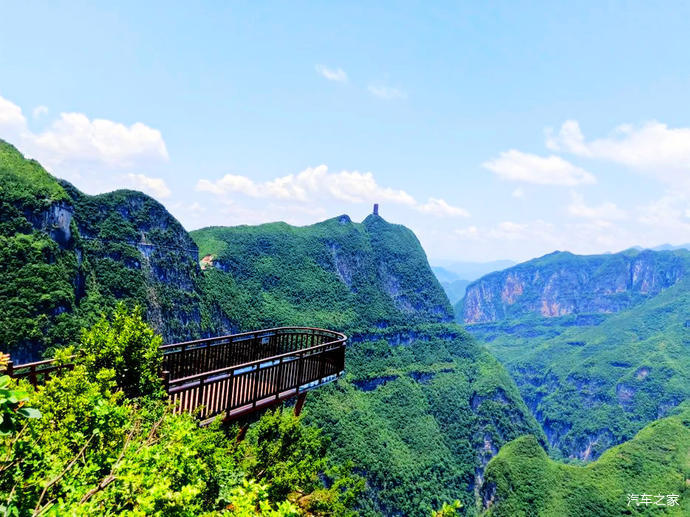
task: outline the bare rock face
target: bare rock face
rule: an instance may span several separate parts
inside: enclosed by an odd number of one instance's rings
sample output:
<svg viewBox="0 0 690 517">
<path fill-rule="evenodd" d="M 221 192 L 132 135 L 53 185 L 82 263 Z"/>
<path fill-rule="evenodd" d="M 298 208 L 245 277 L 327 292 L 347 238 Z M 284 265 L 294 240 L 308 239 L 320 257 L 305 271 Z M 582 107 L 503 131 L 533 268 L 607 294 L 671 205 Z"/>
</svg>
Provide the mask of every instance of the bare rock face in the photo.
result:
<svg viewBox="0 0 690 517">
<path fill-rule="evenodd" d="M 690 269 L 690 253 L 684 250 L 666 251 L 630 250 L 616 254 L 580 256 L 565 252 L 556 252 L 483 277 L 468 286 L 464 300 L 458 306 L 458 319 L 467 324 L 485 323 L 532 315 L 554 317 L 572 314 L 614 313 L 636 305 L 678 282 Z"/>
</svg>

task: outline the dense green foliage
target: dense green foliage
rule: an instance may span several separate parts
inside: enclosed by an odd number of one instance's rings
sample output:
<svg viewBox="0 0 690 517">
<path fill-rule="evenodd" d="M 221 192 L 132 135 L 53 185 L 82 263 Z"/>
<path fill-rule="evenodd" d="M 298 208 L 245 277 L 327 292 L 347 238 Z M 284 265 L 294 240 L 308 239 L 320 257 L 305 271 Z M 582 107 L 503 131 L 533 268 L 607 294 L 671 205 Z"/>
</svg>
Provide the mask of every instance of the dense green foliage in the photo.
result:
<svg viewBox="0 0 690 517">
<path fill-rule="evenodd" d="M 121 191 L 89 197 L 66 182 L 59 183 L 35 161 L 26 159 L 11 145 L 0 140 L 0 271 L 3 281 L 0 286 L 0 342 L 16 363 L 39 358 L 46 349 L 72 344 L 78 339 L 80 328 L 91 325 L 101 313 L 114 307 L 119 300 L 145 308 L 146 318 L 166 340 L 184 339 L 201 336 L 202 315 L 205 311 L 199 287 L 201 273 L 198 266 L 196 246 L 183 228 L 159 203 L 139 192 Z"/>
<path fill-rule="evenodd" d="M 260 226 L 214 227 L 190 232 L 199 247 L 200 257 L 207 259 L 204 293 L 218 304 L 214 318 L 233 328 L 256 328 L 284 324 L 329 327 L 347 329 L 431 321 L 449 321 L 452 317 L 452 309 L 429 267 L 422 249 L 413 233 L 401 226 L 388 223 L 378 216 L 371 215 L 361 224 L 353 223 L 346 215 L 306 227 L 295 227 L 282 223 L 265 224 Z"/>
<path fill-rule="evenodd" d="M 331 456 L 337 464 L 349 460 L 367 477 L 369 491 L 360 503 L 363 514 L 425 516 L 458 498 L 471 513 L 474 508 L 475 474 L 504 442 L 526 433 L 541 434 L 503 368 L 459 327 L 451 325 L 421 325 L 416 327 L 391 328 L 367 335 L 355 336 L 348 351 L 346 378 L 310 396 L 307 418 L 320 426 L 332 441 Z"/>
<path fill-rule="evenodd" d="M 532 436 L 525 436 L 507 444 L 485 469 L 486 482 L 482 489 L 483 502 L 488 508 L 487 517 L 515 517 L 531 515 L 560 517 L 573 516 L 668 515 L 685 516 L 690 514 L 690 407 L 683 411 L 650 424 L 640 431 L 632 440 L 606 451 L 598 460 L 583 467 L 566 465 L 551 460 Z M 652 504 L 636 505 L 644 494 L 651 495 Z M 667 495 L 677 495 L 678 505 L 668 506 Z M 661 500 L 666 506 L 657 506 L 658 495 L 664 496 Z"/>
<path fill-rule="evenodd" d="M 111 320 L 103 318 L 82 334 L 80 350 L 84 353 L 84 364 L 89 371 L 98 371 L 105 368 L 113 369 L 115 383 L 128 397 L 136 397 L 161 395 L 159 375 L 162 356 L 160 348 L 163 340 L 143 321 L 140 308 L 136 307 L 130 315 L 125 305 L 122 301 L 114 311 Z"/>
<path fill-rule="evenodd" d="M 0 277 L 0 339 L 6 352 L 10 352 L 15 360 L 22 361 L 36 356 L 36 350 L 42 350 L 52 345 L 66 344 L 77 336 L 83 318 L 76 311 L 82 291 L 76 286 L 84 276 L 84 264 L 80 263 L 67 236 L 73 229 L 67 195 L 60 185 L 35 161 L 26 159 L 12 146 L 0 140 Z"/>
<path fill-rule="evenodd" d="M 89 261 L 91 274 L 96 280 L 102 306 L 113 308 L 119 299 L 131 306 L 138 305 L 145 308 L 147 319 L 167 342 L 191 339 L 201 335 L 201 314 L 204 310 L 199 284 L 201 280 L 196 246 L 180 223 L 171 216 L 161 204 L 140 192 L 121 190 L 95 196 L 85 195 L 67 182 L 61 182 L 73 205 L 80 246 Z"/>
<path fill-rule="evenodd" d="M 542 424 L 556 456 L 594 459 L 609 447 L 629 439 L 646 424 L 667 414 L 669 410 L 690 396 L 690 386 L 687 381 L 690 370 L 690 280 L 683 278 L 679 283 L 631 309 L 612 315 L 573 315 L 560 318 L 527 318 L 469 327 L 470 331 L 483 341 L 512 374 L 517 383 L 524 400 Z"/>
<path fill-rule="evenodd" d="M 222 429 L 218 423 L 202 429 L 190 415 L 173 415 L 158 396 L 160 390 L 142 390 L 142 382 L 122 374 L 121 365 L 111 351 L 153 350 L 161 341 L 141 321 L 139 313 L 127 314 L 119 308 L 111 321 L 103 319 L 90 331 L 84 334 L 84 345 L 73 368 L 64 370 L 36 390 L 25 386 L 30 402 L 41 413 L 2 438 L 2 461 L 0 465 L 0 500 L 4 514 L 21 516 L 48 513 L 52 515 L 214 515 L 226 512 L 233 515 L 348 515 L 348 508 L 361 489 L 363 482 L 342 469 L 331 479 L 332 485 L 327 490 L 320 478 L 326 469 L 325 446 L 317 430 L 303 425 L 288 412 L 277 411 L 267 414 L 252 428 L 242 443 L 235 441 L 236 429 Z M 160 364 L 160 356 L 150 354 L 141 359 L 143 373 Z M 131 394 L 137 391 L 152 391 L 135 397 L 126 397 L 118 382 L 136 382 L 123 388 Z M 101 353 L 93 348 L 96 339 L 107 350 Z M 65 361 L 72 350 L 64 350 L 57 359 Z"/>
<path fill-rule="evenodd" d="M 13 434 L 26 418 L 40 418 L 41 414 L 37 409 L 27 406 L 27 403 L 29 398 L 26 392 L 16 389 L 12 386 L 12 382 L 9 376 L 5 375 L 0 376 L 0 436 L 5 436 Z"/>
<path fill-rule="evenodd" d="M 476 474 L 503 443 L 524 433 L 541 433 L 505 370 L 457 326 L 440 324 L 450 316 L 449 303 L 429 267 L 421 247 L 411 231 L 372 215 L 359 225 L 344 216 L 299 229 L 283 223 L 227 228 L 209 228 L 192 232 L 204 266 L 207 298 L 219 301 L 214 318 L 233 328 L 253 328 L 277 325 L 311 325 L 335 328 L 350 333 L 346 378 L 309 396 L 306 415 L 333 443 L 329 456 L 336 465 L 351 461 L 367 480 L 367 493 L 357 504 L 364 515 L 399 514 L 424 517 L 459 498 L 473 512 Z"/>
</svg>

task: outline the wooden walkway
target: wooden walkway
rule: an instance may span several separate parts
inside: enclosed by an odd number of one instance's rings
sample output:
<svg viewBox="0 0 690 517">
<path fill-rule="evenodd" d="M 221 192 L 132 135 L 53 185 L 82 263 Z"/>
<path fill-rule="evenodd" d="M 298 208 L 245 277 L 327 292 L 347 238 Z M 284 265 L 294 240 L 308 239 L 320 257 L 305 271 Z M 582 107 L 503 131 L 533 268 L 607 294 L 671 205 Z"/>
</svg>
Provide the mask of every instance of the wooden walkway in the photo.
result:
<svg viewBox="0 0 690 517">
<path fill-rule="evenodd" d="M 176 413 L 197 413 L 202 421 L 206 422 L 222 414 L 230 420 L 305 393 L 309 390 L 337 379 L 344 371 L 346 335 L 331 330 L 301 327 L 283 327 L 166 345 L 161 347 L 163 354 L 163 379 L 167 393 Z M 9 364 L 7 375 L 16 378 L 25 378 L 35 386 L 44 381 L 57 370 L 71 365 L 56 366 L 51 359 L 22 365 Z"/>
</svg>

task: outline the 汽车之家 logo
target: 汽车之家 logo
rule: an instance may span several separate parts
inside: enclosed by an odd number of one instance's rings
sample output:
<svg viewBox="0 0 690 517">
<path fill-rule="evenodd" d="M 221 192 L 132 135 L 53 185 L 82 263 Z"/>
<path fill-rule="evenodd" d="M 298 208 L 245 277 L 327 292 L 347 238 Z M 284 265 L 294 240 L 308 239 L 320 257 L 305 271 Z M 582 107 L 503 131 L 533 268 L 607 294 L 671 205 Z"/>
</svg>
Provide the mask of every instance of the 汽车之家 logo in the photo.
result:
<svg viewBox="0 0 690 517">
<path fill-rule="evenodd" d="M 627 494 L 627 506 L 642 506 L 640 505 L 649 506 L 678 506 L 679 495 L 673 494 L 662 495 L 660 494 L 656 495 L 644 494 Z"/>
</svg>

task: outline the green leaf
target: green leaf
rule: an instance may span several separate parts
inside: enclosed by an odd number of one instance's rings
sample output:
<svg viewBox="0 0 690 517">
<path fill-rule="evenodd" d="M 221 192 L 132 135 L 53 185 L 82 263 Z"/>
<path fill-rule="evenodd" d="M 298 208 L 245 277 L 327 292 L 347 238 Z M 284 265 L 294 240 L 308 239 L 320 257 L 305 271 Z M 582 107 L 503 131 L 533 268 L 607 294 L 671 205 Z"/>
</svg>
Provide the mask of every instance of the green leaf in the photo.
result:
<svg viewBox="0 0 690 517">
<path fill-rule="evenodd" d="M 26 418 L 41 418 L 41 414 L 39 410 L 34 408 L 22 408 L 18 410 L 18 414 L 25 417 Z"/>
</svg>

